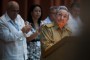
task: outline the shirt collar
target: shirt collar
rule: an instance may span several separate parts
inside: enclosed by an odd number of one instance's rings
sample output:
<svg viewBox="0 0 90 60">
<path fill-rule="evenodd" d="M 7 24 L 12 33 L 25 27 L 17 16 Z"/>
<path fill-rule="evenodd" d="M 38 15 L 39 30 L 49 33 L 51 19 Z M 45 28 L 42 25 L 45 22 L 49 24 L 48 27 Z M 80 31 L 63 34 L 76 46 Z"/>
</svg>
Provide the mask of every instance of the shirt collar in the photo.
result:
<svg viewBox="0 0 90 60">
<path fill-rule="evenodd" d="M 13 21 L 9 16 L 6 11 L 5 16 L 8 22 Z M 17 19 L 17 18 L 16 16 L 15 23 Z"/>
</svg>

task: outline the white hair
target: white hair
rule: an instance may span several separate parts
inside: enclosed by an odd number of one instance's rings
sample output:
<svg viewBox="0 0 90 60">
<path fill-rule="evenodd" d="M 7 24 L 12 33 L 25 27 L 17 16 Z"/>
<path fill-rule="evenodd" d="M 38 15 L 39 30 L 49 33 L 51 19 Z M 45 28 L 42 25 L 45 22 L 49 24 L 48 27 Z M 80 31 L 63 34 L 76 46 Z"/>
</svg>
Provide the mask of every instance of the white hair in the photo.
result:
<svg viewBox="0 0 90 60">
<path fill-rule="evenodd" d="M 65 10 L 68 12 L 69 12 L 67 7 L 65 6 L 60 6 L 56 9 L 58 10 L 62 10 L 60 9 Z"/>
</svg>

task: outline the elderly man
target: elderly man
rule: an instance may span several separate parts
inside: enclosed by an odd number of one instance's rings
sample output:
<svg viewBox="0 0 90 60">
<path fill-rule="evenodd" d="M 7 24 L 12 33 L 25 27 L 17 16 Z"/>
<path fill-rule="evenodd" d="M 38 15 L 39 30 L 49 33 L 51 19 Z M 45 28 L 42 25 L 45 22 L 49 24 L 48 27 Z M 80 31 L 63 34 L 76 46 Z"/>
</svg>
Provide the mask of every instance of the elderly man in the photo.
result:
<svg viewBox="0 0 90 60">
<path fill-rule="evenodd" d="M 69 27 L 67 26 L 67 22 L 69 19 L 69 14 L 68 10 L 65 6 L 61 6 L 58 8 L 57 9 L 55 17 L 55 20 L 53 22 L 46 24 L 42 25 L 41 28 L 42 26 L 41 32 L 41 36 L 42 50 L 42 56 L 45 57 L 46 57 L 47 54 L 51 53 L 51 52 L 54 48 L 55 46 L 56 48 L 56 44 L 60 41 L 64 39 L 62 38 L 65 38 L 71 36 L 71 31 Z M 51 47 L 52 50 L 50 50 Z M 42 59 L 42 58 L 41 57 L 41 59 Z"/>
<path fill-rule="evenodd" d="M 1 16 L 0 21 L 0 53 L 1 57 L 0 55 L 0 60 L 26 60 L 27 58 L 27 49 L 26 38 L 25 34 L 31 29 L 31 25 L 26 25 L 25 26 L 24 21 L 18 13 L 19 11 L 19 4 L 18 3 L 14 1 L 10 1 L 7 6 L 7 10 L 5 14 Z"/>
<path fill-rule="evenodd" d="M 56 11 L 58 7 L 59 6 L 52 6 L 50 7 L 49 16 L 46 16 L 48 17 L 41 22 L 41 25 L 46 24 L 48 24 L 55 20 Z"/>
</svg>

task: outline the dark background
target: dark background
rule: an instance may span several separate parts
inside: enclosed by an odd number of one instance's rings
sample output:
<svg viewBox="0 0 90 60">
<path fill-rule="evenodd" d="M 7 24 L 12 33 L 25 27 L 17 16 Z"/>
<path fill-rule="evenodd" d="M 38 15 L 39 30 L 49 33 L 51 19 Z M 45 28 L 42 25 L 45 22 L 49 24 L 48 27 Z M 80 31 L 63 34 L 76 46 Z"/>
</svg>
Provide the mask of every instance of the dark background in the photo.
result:
<svg viewBox="0 0 90 60">
<path fill-rule="evenodd" d="M 20 13 L 23 19 L 26 20 L 27 20 L 27 17 L 29 9 L 32 4 L 37 4 L 41 5 L 43 12 L 43 19 L 45 19 L 48 14 L 49 10 L 49 7 L 54 5 L 55 6 L 64 5 L 68 7 L 69 7 L 74 0 L 13 0 L 16 1 L 19 3 L 20 7 Z M 13 1 L 11 0 L 0 0 L 0 16 L 5 12 L 6 6 L 8 1 Z M 81 0 L 76 0 L 78 2 Z"/>
</svg>

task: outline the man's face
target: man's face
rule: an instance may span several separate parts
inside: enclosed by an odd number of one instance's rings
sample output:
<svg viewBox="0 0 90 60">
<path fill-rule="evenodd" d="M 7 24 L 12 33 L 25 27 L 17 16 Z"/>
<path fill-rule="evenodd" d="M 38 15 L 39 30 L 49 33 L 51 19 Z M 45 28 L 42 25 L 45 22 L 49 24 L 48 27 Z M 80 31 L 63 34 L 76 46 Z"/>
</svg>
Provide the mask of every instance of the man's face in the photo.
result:
<svg viewBox="0 0 90 60">
<path fill-rule="evenodd" d="M 67 22 L 69 18 L 69 13 L 65 10 L 59 10 L 59 11 L 56 15 L 56 21 L 60 28 L 62 28 L 64 25 L 65 27 L 65 25 Z"/>
<path fill-rule="evenodd" d="M 17 15 L 19 12 L 19 6 L 15 6 L 11 8 L 9 8 L 8 13 L 9 17 L 13 20 L 17 17 Z"/>
<path fill-rule="evenodd" d="M 56 13 L 56 9 L 55 9 L 50 12 L 50 16 L 51 20 L 55 20 L 56 16 L 55 18 Z"/>
<path fill-rule="evenodd" d="M 76 16 L 78 16 L 80 13 L 80 8 L 78 7 L 73 7 L 72 10 L 72 14 Z"/>
</svg>

